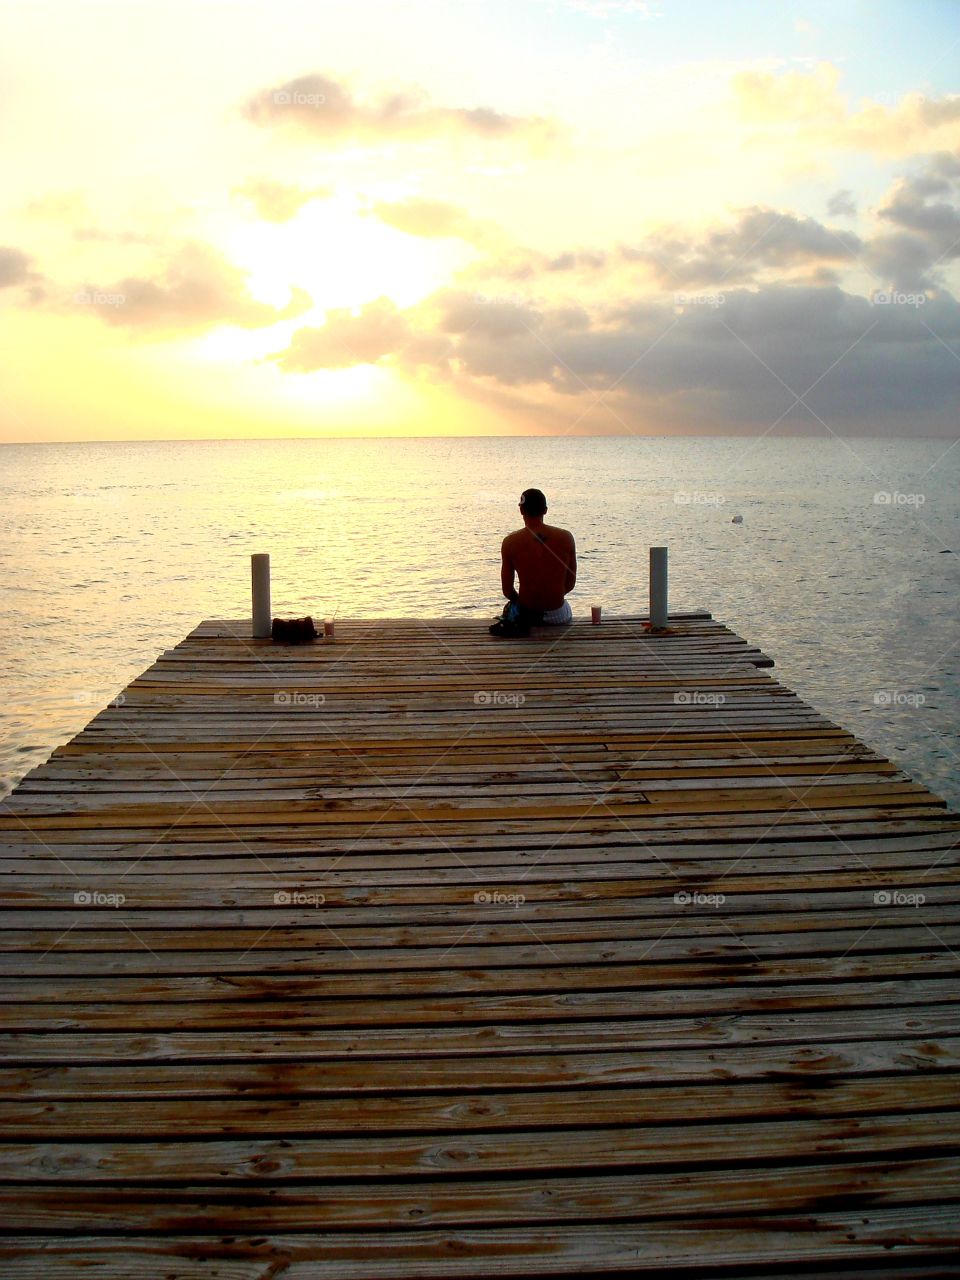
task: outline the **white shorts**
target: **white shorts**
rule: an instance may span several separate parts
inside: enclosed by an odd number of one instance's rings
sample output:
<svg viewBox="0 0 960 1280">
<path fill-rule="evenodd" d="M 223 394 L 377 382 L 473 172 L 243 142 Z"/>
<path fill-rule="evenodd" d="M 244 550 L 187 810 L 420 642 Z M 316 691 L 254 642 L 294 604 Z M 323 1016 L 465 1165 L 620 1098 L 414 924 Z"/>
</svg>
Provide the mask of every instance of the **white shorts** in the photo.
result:
<svg viewBox="0 0 960 1280">
<path fill-rule="evenodd" d="M 543 625 L 556 625 L 570 623 L 573 619 L 573 614 L 569 601 L 565 600 L 563 604 L 558 608 L 553 610 L 545 611 L 543 617 Z"/>
</svg>

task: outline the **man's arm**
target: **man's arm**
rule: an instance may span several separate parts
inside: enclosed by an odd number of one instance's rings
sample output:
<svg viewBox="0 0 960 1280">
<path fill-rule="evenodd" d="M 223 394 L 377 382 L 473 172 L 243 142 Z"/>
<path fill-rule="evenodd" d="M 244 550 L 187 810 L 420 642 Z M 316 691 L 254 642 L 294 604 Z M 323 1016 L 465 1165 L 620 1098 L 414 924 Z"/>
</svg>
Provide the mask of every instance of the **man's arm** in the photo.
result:
<svg viewBox="0 0 960 1280">
<path fill-rule="evenodd" d="M 577 577 L 577 564 L 575 540 L 571 534 L 568 552 L 565 576 L 564 595 L 568 594 L 575 588 Z"/>
<path fill-rule="evenodd" d="M 515 601 L 519 598 L 514 586 L 515 570 L 508 546 L 508 540 L 504 539 L 501 548 L 502 563 L 501 568 L 501 578 L 502 594 L 510 601 Z"/>
</svg>

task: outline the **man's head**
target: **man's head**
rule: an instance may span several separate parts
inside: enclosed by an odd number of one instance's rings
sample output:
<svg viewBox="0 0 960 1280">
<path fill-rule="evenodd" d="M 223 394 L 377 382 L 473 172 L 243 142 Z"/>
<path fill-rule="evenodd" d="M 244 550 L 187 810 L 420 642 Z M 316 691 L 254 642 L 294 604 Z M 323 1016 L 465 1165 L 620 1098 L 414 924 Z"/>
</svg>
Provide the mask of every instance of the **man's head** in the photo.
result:
<svg viewBox="0 0 960 1280">
<path fill-rule="evenodd" d="M 535 488 L 525 489 L 521 496 L 519 506 L 522 515 L 526 518 L 539 520 L 544 516 L 547 510 L 547 502 L 543 492 Z"/>
</svg>

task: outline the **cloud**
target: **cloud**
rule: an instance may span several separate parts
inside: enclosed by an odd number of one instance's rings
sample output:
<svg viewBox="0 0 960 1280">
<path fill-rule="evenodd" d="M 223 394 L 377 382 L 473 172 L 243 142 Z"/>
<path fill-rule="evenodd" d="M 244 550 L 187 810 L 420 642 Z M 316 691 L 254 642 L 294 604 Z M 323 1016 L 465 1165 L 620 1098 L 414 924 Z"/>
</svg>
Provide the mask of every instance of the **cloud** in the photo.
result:
<svg viewBox="0 0 960 1280">
<path fill-rule="evenodd" d="M 960 95 L 931 98 L 919 93 L 908 93 L 892 104 L 867 99 L 858 110 L 851 110 L 840 88 L 840 69 L 829 63 L 821 63 L 809 71 L 791 71 L 776 73 L 754 70 L 737 73 L 731 82 L 736 110 L 741 122 L 755 129 L 755 137 L 765 135 L 773 142 L 786 136 L 809 147 L 863 151 L 887 155 L 901 155 L 960 145 Z"/>
<path fill-rule="evenodd" d="M 563 314 L 544 312 L 530 331 L 484 343 L 471 331 L 460 340 L 456 355 L 466 373 L 512 386 L 532 383 L 573 398 L 578 416 L 598 392 L 607 395 L 625 423 L 651 420 L 671 429 L 729 430 L 812 427 L 819 431 L 912 429 L 919 419 L 954 433 L 958 372 L 956 358 L 930 330 L 947 342 L 960 337 L 960 309 L 949 295 L 920 308 L 871 306 L 868 300 L 833 287 L 769 285 L 756 290 L 734 290 L 705 297 L 680 312 L 660 300 L 644 299 L 594 311 L 587 324 L 572 325 Z M 616 429 L 615 419 L 607 417 L 607 429 Z"/>
<path fill-rule="evenodd" d="M 919 290 L 938 286 L 951 263 L 960 257 L 960 158 L 949 153 L 940 153 L 926 158 L 914 174 L 899 178 L 876 211 L 879 224 L 885 228 L 871 238 L 867 258 L 872 269 L 884 283 L 900 290 Z"/>
<path fill-rule="evenodd" d="M 929 197 L 934 194 L 951 195 L 960 184 L 960 165 L 953 156 L 935 157 L 923 173 L 912 179 L 905 178 L 899 181 L 885 203 L 879 210 L 880 217 L 899 226 L 946 242 L 947 246 L 955 244 L 960 236 L 960 208 L 946 201 L 929 202 Z"/>
<path fill-rule="evenodd" d="M 405 200 L 393 202 L 381 201 L 375 203 L 369 212 L 381 221 L 408 235 L 425 238 L 457 238 L 476 244 L 486 243 L 496 236 L 496 229 L 489 224 L 474 218 L 460 207 L 443 201 L 412 197 Z"/>
<path fill-rule="evenodd" d="M 844 216 L 855 217 L 857 213 L 857 207 L 853 192 L 848 189 L 841 189 L 834 193 L 827 202 L 827 211 L 830 216 Z"/>
<path fill-rule="evenodd" d="M 295 290 L 287 307 L 278 309 L 253 299 L 249 294 L 243 272 L 209 246 L 199 243 L 189 243 L 179 247 L 159 277 L 130 276 L 106 286 L 86 284 L 73 293 L 73 302 L 87 306 L 109 323 L 134 329 L 185 332 L 200 331 L 224 324 L 252 328 L 270 325 L 280 320 L 300 315 L 312 305 L 310 298 L 301 290 Z"/>
<path fill-rule="evenodd" d="M 459 136 L 487 140 L 518 140 L 534 144 L 550 142 L 558 132 L 556 125 L 541 117 L 511 116 L 486 107 L 472 108 L 432 106 L 422 90 L 387 93 L 374 101 L 355 96 L 349 86 L 316 72 L 255 93 L 241 108 L 249 121 L 262 126 L 281 126 L 328 145 L 390 141 L 418 141 L 426 138 Z"/>
<path fill-rule="evenodd" d="M 845 101 L 838 89 L 840 74 L 839 69 L 825 62 L 810 71 L 769 72 L 757 70 L 742 71 L 733 76 L 731 84 L 741 118 L 748 123 L 764 125 L 787 124 L 794 128 L 813 125 L 831 127 L 842 125 L 848 114 Z"/>
<path fill-rule="evenodd" d="M 911 93 L 893 107 L 871 104 L 849 118 L 845 129 L 852 147 L 888 155 L 901 155 L 920 150 L 931 150 L 935 147 L 960 147 L 960 95 L 951 95 L 937 100 L 918 93 Z"/>
<path fill-rule="evenodd" d="M 830 227 L 812 218 L 766 207 L 756 206 L 740 211 L 734 226 L 704 233 L 698 238 L 688 238 L 670 231 L 657 231 L 636 245 L 622 247 L 624 259 L 646 263 L 661 286 L 677 288 L 754 281 L 761 270 L 780 272 L 854 261 L 863 248 L 861 239 L 852 232 Z"/>
<path fill-rule="evenodd" d="M 16 248 L 0 246 L 0 289 L 23 284 L 27 284 L 38 278 L 30 266 L 32 259 L 24 252 Z"/>
<path fill-rule="evenodd" d="M 654 230 L 641 240 L 610 250 L 578 248 L 550 255 L 534 250 L 513 248 L 492 262 L 478 264 L 467 274 L 477 280 L 486 275 L 518 282 L 543 282 L 551 276 L 571 275 L 589 277 L 623 271 L 623 263 L 642 266 L 656 287 L 671 289 L 753 282 L 766 277 L 787 274 L 813 280 L 840 266 L 853 264 L 863 249 L 863 241 L 855 233 L 821 223 L 815 219 L 760 205 L 738 211 L 732 225 L 694 233 L 671 228 Z"/>
<path fill-rule="evenodd" d="M 23 287 L 24 291 L 20 296 L 21 300 L 29 304 L 42 302 L 46 292 L 43 274 L 33 268 L 33 257 L 18 248 L 0 245 L 0 290 Z"/>
<path fill-rule="evenodd" d="M 305 188 L 266 179 L 252 179 L 233 189 L 231 194 L 244 197 L 250 201 L 260 218 L 275 223 L 289 222 L 309 201 L 329 198 L 332 194 L 332 188 L 322 186 Z"/>
<path fill-rule="evenodd" d="M 880 288 L 915 292 L 946 287 L 951 267 L 960 259 L 960 157 L 948 151 L 918 158 L 913 172 L 897 180 L 875 209 L 863 235 L 789 211 L 760 206 L 739 210 L 731 223 L 693 232 L 676 227 L 655 229 L 643 238 L 612 250 L 578 248 L 550 255 L 529 248 L 513 247 L 493 258 L 473 264 L 461 274 L 461 280 L 475 284 L 478 294 L 497 295 L 490 281 L 505 280 L 533 291 L 551 291 L 567 275 L 578 290 L 600 291 L 622 286 L 623 266 L 640 268 L 643 274 L 631 277 L 637 285 L 647 284 L 648 289 L 684 291 L 786 282 L 821 286 L 839 283 L 848 271 L 872 274 Z M 848 213 L 855 211 L 845 190 L 831 196 L 830 209 Z"/>
<path fill-rule="evenodd" d="M 289 347 L 273 357 L 284 371 L 301 373 L 324 369 L 340 369 L 362 364 L 375 363 L 385 356 L 401 352 L 413 336 L 408 319 L 390 299 L 384 297 L 369 303 L 356 314 L 347 308 L 328 311 L 324 326 L 302 328 L 295 333 Z"/>
<path fill-rule="evenodd" d="M 679 310 L 670 299 L 641 297 L 595 308 L 510 304 L 448 289 L 403 312 L 383 298 L 357 313 L 334 312 L 324 328 L 299 330 L 288 350 L 275 357 L 283 370 L 300 372 L 363 363 L 386 363 L 403 372 L 450 382 L 464 395 L 485 398 L 496 389 L 522 397 L 533 388 L 546 402 L 567 403 L 566 424 L 577 429 L 627 430 L 632 423 L 699 432 L 787 430 L 886 433 L 911 430 L 919 420 L 944 435 L 956 431 L 957 361 L 947 344 L 960 338 L 960 306 L 946 293 L 914 306 L 879 305 L 838 288 L 775 284 L 714 294 Z M 593 413 L 599 395 L 613 412 Z"/>
</svg>

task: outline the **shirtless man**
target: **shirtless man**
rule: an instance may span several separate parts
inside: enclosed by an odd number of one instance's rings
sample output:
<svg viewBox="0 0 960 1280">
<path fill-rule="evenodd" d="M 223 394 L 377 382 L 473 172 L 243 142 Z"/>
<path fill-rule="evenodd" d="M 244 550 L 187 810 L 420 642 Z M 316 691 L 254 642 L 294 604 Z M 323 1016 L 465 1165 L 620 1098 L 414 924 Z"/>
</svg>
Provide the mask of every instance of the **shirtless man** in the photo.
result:
<svg viewBox="0 0 960 1280">
<path fill-rule="evenodd" d="M 565 597 L 575 587 L 577 570 L 575 540 L 570 531 L 545 524 L 543 518 L 547 511 L 546 497 L 539 489 L 527 489 L 521 496 L 519 506 L 525 527 L 512 533 L 502 541 L 501 590 L 509 602 L 504 611 L 504 623 L 522 628 L 537 624 L 563 624 L 572 620 L 572 611 Z M 519 591 L 514 586 L 515 576 L 519 581 Z M 506 634 L 492 628 L 494 634 Z"/>
</svg>

